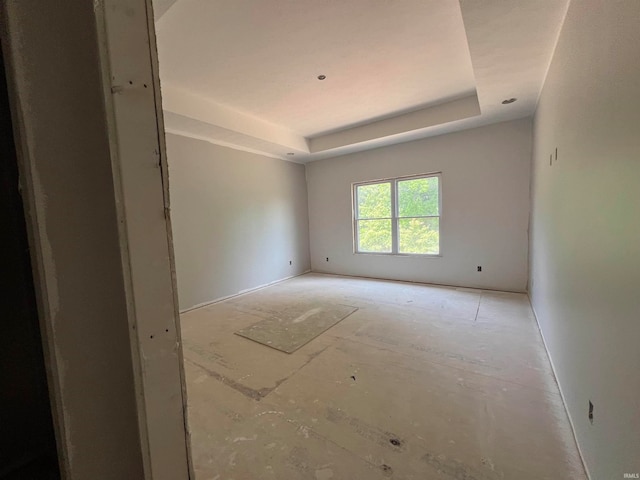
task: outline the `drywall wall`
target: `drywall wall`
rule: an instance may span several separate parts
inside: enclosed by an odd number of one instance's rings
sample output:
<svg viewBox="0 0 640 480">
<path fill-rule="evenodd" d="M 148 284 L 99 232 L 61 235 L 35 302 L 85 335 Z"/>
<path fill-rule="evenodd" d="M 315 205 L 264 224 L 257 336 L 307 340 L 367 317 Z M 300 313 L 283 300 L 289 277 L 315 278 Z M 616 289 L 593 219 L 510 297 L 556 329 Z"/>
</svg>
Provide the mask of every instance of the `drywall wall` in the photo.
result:
<svg viewBox="0 0 640 480">
<path fill-rule="evenodd" d="M 305 272 L 309 270 L 309 238 L 305 170 L 303 165 L 262 156 L 212 144 L 204 141 L 173 134 L 167 134 L 167 142 L 175 251 L 180 309 L 184 310 L 192 307 Z"/>
<path fill-rule="evenodd" d="M 528 118 L 319 161 L 307 164 L 312 271 L 514 291 L 525 291 L 527 280 L 527 240 L 531 146 L 531 123 Z M 354 254 L 353 241 L 351 185 L 355 182 L 442 171 L 441 257 L 433 257 Z M 482 265 L 482 272 L 477 272 L 477 265 Z"/>
<path fill-rule="evenodd" d="M 42 328 L 45 338 L 45 354 L 54 404 L 53 410 L 63 478 L 77 479 L 92 478 L 144 478 L 138 424 L 117 218 L 96 31 L 96 22 L 92 3 L 80 0 L 61 2 L 41 2 L 37 0 L 12 0 L 3 4 L 5 59 L 16 99 L 13 124 L 20 130 L 20 141 L 17 146 L 31 241 Z"/>
<path fill-rule="evenodd" d="M 3 51 L 6 56 L 22 196 L 25 203 L 31 255 L 62 477 L 66 479 L 130 479 L 183 480 L 189 476 L 177 304 L 168 216 L 168 191 L 159 90 L 150 0 L 54 1 L 42 4 L 37 0 L 12 0 L 0 3 Z"/>
<path fill-rule="evenodd" d="M 574 428 L 579 445 L 592 480 L 623 479 L 625 473 L 640 474 L 640 172 L 640 56 L 640 1 L 581 0 L 571 2 L 535 116 L 531 230 L 531 262 L 530 295 Z M 588 418 L 589 400 L 594 404 L 593 425 Z"/>
<path fill-rule="evenodd" d="M 93 6 L 97 18 L 106 112 L 108 121 L 115 199 L 126 293 L 139 426 L 145 478 L 157 480 L 185 480 L 191 477 L 187 433 L 186 396 L 176 283 L 169 212 L 168 172 L 153 17 L 151 0 L 103 0 Z"/>
</svg>

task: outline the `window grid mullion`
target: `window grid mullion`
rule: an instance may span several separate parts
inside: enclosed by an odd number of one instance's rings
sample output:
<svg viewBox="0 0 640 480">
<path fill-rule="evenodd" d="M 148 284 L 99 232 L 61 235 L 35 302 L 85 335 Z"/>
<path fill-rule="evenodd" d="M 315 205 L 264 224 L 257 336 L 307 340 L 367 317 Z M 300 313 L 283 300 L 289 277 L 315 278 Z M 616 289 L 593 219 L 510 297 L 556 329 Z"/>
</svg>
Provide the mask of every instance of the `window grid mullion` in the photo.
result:
<svg viewBox="0 0 640 480">
<path fill-rule="evenodd" d="M 399 240 L 398 237 L 398 216 L 397 187 L 397 180 L 391 181 L 391 189 L 392 225 L 392 253 L 397 254 L 399 250 L 398 245 Z"/>
</svg>

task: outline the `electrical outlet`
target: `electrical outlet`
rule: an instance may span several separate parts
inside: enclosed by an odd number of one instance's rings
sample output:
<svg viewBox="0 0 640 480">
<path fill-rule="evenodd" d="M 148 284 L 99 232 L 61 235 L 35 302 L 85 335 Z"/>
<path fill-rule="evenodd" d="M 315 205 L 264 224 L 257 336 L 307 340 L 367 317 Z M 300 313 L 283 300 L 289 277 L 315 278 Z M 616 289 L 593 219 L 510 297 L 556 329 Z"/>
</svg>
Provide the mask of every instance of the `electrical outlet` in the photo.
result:
<svg viewBox="0 0 640 480">
<path fill-rule="evenodd" d="M 290 259 L 289 264 L 292 265 L 292 261 Z"/>
<path fill-rule="evenodd" d="M 477 271 L 480 272 L 482 271 L 482 266 L 478 265 L 480 266 L 477 266 Z"/>
<path fill-rule="evenodd" d="M 589 406 L 588 417 L 591 424 L 595 423 L 594 422 L 594 406 L 592 402 L 590 400 L 589 402 Z"/>
<path fill-rule="evenodd" d="M 326 257 L 326 262 L 329 262 L 329 257 Z"/>
</svg>

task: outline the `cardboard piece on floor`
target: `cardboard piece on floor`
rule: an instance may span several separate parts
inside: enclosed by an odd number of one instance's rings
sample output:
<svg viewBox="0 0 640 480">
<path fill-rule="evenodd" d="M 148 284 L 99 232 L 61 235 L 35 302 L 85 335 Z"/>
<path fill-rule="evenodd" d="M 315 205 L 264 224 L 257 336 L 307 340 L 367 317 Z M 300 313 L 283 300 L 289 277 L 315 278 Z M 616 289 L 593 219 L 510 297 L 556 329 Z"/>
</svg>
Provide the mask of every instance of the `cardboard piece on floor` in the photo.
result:
<svg viewBox="0 0 640 480">
<path fill-rule="evenodd" d="M 306 304 L 296 305 L 280 312 L 277 316 L 272 316 L 258 323 L 235 332 L 238 335 L 286 353 L 292 353 L 351 314 L 358 310 L 356 307 L 345 305 L 319 302 L 315 304 Z"/>
</svg>

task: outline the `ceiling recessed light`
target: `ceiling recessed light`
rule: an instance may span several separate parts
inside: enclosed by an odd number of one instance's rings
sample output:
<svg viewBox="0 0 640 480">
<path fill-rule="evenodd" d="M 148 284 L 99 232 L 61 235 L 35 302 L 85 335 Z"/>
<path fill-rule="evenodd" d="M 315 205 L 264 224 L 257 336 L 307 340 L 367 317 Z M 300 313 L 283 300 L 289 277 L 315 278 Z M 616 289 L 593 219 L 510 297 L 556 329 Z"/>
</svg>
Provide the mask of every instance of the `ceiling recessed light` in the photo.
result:
<svg viewBox="0 0 640 480">
<path fill-rule="evenodd" d="M 515 98 L 510 98 L 502 101 L 502 104 L 505 105 L 513 103 L 518 99 Z"/>
<path fill-rule="evenodd" d="M 319 81 L 320 80 L 324 80 L 326 79 L 326 75 L 322 75 L 324 74 L 320 75 L 317 77 Z"/>
<path fill-rule="evenodd" d="M 288 156 L 292 156 L 296 154 L 293 152 L 288 152 L 287 154 Z"/>
</svg>

